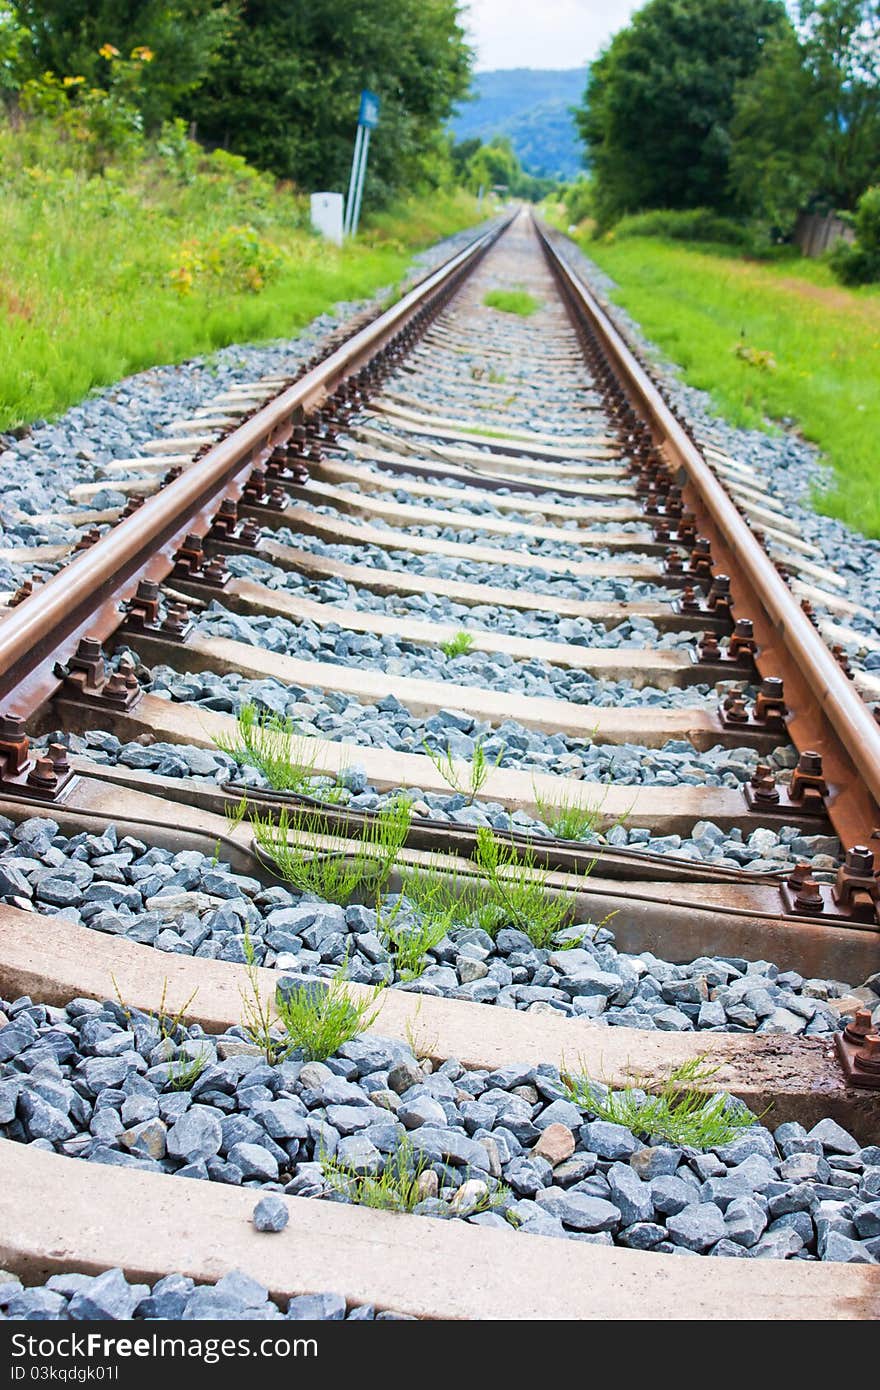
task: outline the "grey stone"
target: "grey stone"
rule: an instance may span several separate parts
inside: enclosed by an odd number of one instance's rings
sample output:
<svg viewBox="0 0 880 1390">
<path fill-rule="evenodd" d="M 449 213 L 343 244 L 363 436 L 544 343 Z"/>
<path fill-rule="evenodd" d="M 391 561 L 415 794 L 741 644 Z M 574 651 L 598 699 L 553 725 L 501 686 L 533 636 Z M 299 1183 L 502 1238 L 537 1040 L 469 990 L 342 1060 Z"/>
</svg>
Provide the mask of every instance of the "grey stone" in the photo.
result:
<svg viewBox="0 0 880 1390">
<path fill-rule="evenodd" d="M 727 1238 L 749 1249 L 756 1244 L 761 1237 L 767 1225 L 767 1215 L 761 1206 L 749 1196 L 741 1196 L 734 1199 L 728 1206 L 724 1214 L 724 1222 Z"/>
<path fill-rule="evenodd" d="M 627 1164 L 616 1162 L 610 1168 L 606 1176 L 609 1184 L 611 1200 L 620 1211 L 622 1222 L 626 1226 L 653 1221 L 655 1208 L 650 1184 L 642 1181 L 633 1169 Z"/>
<path fill-rule="evenodd" d="M 584 1148 L 596 1154 L 601 1158 L 612 1160 L 628 1159 L 639 1146 L 631 1132 L 621 1125 L 609 1121 L 597 1120 L 583 1125 L 580 1130 L 580 1138 Z"/>
<path fill-rule="evenodd" d="M 579 1231 L 595 1232 L 615 1230 L 621 1223 L 621 1214 L 615 1205 L 601 1198 L 589 1196 L 570 1190 L 561 1190 L 554 1187 L 545 1189 L 537 1194 L 536 1201 L 549 1215 L 556 1217 L 566 1226 Z"/>
<path fill-rule="evenodd" d="M 674 1244 L 699 1252 L 705 1251 L 726 1235 L 725 1224 L 721 1211 L 712 1203 L 698 1203 L 686 1207 L 679 1212 L 668 1217 L 667 1228 Z"/>
<path fill-rule="evenodd" d="M 214 1110 L 206 1106 L 195 1104 L 177 1120 L 168 1132 L 166 1141 L 168 1155 L 188 1163 L 209 1159 L 219 1153 L 222 1141 L 222 1131 L 219 1117 Z"/>
<path fill-rule="evenodd" d="M 346 1303 L 342 1295 L 331 1293 L 301 1295 L 290 1300 L 286 1316 L 291 1320 L 325 1321 L 345 1319 Z"/>
<path fill-rule="evenodd" d="M 138 1303 L 150 1293 L 149 1287 L 144 1285 L 129 1285 L 121 1269 L 109 1270 L 93 1279 L 88 1289 L 76 1294 L 71 1298 L 68 1310 L 70 1317 L 79 1320 L 130 1320 Z"/>
<path fill-rule="evenodd" d="M 289 1221 L 289 1207 L 280 1197 L 273 1195 L 267 1195 L 255 1205 L 252 1216 L 252 1220 L 256 1230 L 262 1233 L 278 1233 L 285 1229 Z"/>
<path fill-rule="evenodd" d="M 879 1261 L 859 1242 L 836 1232 L 830 1232 L 827 1238 L 821 1258 L 826 1261 L 875 1264 Z"/>
<path fill-rule="evenodd" d="M 809 1138 L 817 1139 L 821 1142 L 825 1153 L 856 1154 L 860 1153 L 860 1146 L 856 1140 L 835 1121 L 829 1118 L 825 1118 L 817 1123 L 809 1132 Z"/>
<path fill-rule="evenodd" d="M 245 1180 L 255 1178 L 264 1181 L 273 1181 L 277 1179 L 279 1170 L 278 1161 L 263 1145 L 240 1141 L 229 1150 L 228 1161 L 239 1169 Z"/>
</svg>

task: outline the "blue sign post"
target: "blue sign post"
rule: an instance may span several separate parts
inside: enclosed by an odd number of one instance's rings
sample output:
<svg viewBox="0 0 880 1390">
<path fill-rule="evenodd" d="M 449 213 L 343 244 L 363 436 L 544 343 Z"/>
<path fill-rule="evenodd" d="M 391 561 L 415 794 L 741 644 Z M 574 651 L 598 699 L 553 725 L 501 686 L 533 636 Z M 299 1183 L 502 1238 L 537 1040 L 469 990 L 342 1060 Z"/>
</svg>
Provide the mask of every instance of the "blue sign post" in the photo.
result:
<svg viewBox="0 0 880 1390">
<path fill-rule="evenodd" d="M 355 235 L 359 220 L 369 145 L 370 133 L 378 125 L 380 104 L 379 99 L 373 92 L 365 89 L 361 94 L 355 145 L 346 208 L 344 230 L 346 235 Z"/>
</svg>

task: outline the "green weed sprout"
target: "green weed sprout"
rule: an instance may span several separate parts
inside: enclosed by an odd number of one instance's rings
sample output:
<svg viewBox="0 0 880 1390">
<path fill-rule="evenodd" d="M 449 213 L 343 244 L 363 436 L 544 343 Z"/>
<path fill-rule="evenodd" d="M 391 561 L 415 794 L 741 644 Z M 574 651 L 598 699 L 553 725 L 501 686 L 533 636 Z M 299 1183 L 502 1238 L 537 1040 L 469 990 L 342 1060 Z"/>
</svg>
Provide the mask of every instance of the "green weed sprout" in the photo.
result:
<svg viewBox="0 0 880 1390">
<path fill-rule="evenodd" d="M 731 1107 L 729 1097 L 725 1093 L 709 1094 L 698 1088 L 716 1074 L 720 1067 L 707 1063 L 705 1054 L 686 1061 L 674 1070 L 656 1093 L 648 1093 L 637 1084 L 620 1090 L 612 1090 L 589 1079 L 584 1072 L 574 1075 L 564 1072 L 562 1078 L 569 1097 L 575 1104 L 600 1119 L 623 1125 L 634 1133 L 661 1138 L 673 1143 L 701 1150 L 722 1146 L 756 1123 L 756 1117 L 747 1110 Z"/>
</svg>

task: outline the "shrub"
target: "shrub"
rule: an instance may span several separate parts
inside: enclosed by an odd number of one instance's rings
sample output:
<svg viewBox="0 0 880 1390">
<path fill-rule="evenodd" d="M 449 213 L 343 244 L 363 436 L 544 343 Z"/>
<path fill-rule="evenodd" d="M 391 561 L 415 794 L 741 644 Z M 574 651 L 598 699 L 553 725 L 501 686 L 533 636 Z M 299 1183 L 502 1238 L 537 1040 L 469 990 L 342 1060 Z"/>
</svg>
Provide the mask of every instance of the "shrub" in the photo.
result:
<svg viewBox="0 0 880 1390">
<path fill-rule="evenodd" d="M 853 245 L 842 240 L 834 245 L 829 255 L 829 262 L 836 277 L 845 285 L 853 286 L 880 280 L 880 184 L 866 190 L 859 200 L 855 216 L 856 241 Z"/>
<path fill-rule="evenodd" d="M 616 239 L 637 236 L 659 237 L 677 240 L 721 243 L 749 249 L 752 243 L 752 234 L 748 228 L 730 218 L 724 217 L 706 208 L 682 210 L 652 210 L 622 218 L 614 227 L 613 234 Z"/>
</svg>

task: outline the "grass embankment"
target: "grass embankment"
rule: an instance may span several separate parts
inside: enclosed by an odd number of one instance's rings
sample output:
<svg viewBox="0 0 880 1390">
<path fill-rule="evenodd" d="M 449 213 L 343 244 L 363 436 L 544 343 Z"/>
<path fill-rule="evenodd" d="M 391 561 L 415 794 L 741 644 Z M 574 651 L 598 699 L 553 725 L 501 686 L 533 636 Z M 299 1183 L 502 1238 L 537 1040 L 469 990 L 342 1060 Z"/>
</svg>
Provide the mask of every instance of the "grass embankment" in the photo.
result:
<svg viewBox="0 0 880 1390">
<path fill-rule="evenodd" d="M 49 123 L 36 120 L 15 130 L 0 124 L 0 239 L 4 248 L 0 271 L 0 430 L 56 415 L 98 387 L 155 364 L 174 362 L 236 342 L 251 342 L 289 335 L 336 302 L 364 297 L 400 279 L 415 251 L 480 219 L 475 199 L 463 193 L 435 191 L 375 217 L 355 243 L 339 250 L 309 232 L 307 199 L 220 150 L 210 155 L 186 141 L 156 150 L 126 167 L 91 176 L 78 163 L 77 151 Z"/>
<path fill-rule="evenodd" d="M 767 420 L 790 423 L 824 451 L 836 471 L 836 488 L 816 499 L 818 507 L 871 537 L 880 537 L 880 288 L 842 290 L 824 263 L 802 259 L 761 262 L 744 259 L 730 249 L 643 237 L 598 241 L 580 237 L 581 248 L 619 284 L 611 297 L 637 319 L 646 335 L 682 368 L 686 382 L 709 392 L 720 413 L 735 425 L 764 427 Z"/>
</svg>

